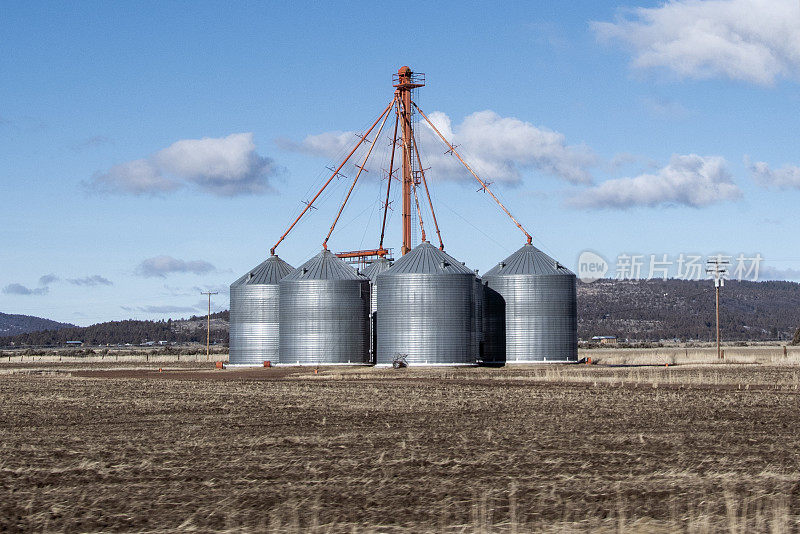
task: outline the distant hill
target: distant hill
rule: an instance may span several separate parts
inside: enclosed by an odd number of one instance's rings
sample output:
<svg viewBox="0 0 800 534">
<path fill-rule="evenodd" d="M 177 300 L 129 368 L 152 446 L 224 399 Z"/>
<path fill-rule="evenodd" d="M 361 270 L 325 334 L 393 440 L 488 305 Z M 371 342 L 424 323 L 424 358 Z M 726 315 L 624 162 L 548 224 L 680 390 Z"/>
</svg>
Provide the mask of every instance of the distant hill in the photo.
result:
<svg viewBox="0 0 800 534">
<path fill-rule="evenodd" d="M 45 330 L 55 330 L 74 327 L 76 326 L 68 323 L 62 323 L 39 317 L 24 315 L 0 313 L 0 336 L 9 336 Z"/>
<path fill-rule="evenodd" d="M 715 335 L 715 316 L 714 289 L 712 281 L 655 280 L 625 281 L 604 279 L 588 284 L 578 283 L 579 338 L 586 340 L 595 335 L 615 335 L 619 338 L 641 341 L 656 341 L 664 339 L 699 340 L 713 340 Z M 800 283 L 779 281 L 757 282 L 727 281 L 721 291 L 721 326 L 723 339 L 728 341 L 791 340 L 800 325 Z"/>
<path fill-rule="evenodd" d="M 188 319 L 152 321 L 128 320 L 100 323 L 86 327 L 77 327 L 73 325 L 55 330 L 47 330 L 0 338 L 0 346 L 37 346 L 62 345 L 71 340 L 78 340 L 90 345 L 123 344 L 129 343 L 135 345 L 150 341 L 165 341 L 182 343 L 191 342 L 206 342 L 206 317 L 193 316 Z M 212 314 L 211 331 L 212 342 L 228 343 L 228 325 L 229 311 L 224 311 Z"/>
</svg>

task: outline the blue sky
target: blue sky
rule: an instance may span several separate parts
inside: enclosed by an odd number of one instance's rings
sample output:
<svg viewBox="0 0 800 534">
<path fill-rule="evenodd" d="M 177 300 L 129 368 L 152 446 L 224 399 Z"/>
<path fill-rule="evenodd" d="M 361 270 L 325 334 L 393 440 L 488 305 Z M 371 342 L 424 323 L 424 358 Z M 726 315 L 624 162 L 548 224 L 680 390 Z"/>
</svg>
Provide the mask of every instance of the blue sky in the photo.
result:
<svg viewBox="0 0 800 534">
<path fill-rule="evenodd" d="M 4 202 L 0 215 L 0 312 L 36 315 L 83 325 L 111 319 L 179 317 L 204 311 L 200 290 L 219 290 L 214 309 L 227 309 L 227 285 L 260 261 L 323 179 L 325 170 L 392 99 L 391 75 L 404 63 L 428 77 L 416 101 L 454 140 L 533 235 L 535 244 L 573 269 L 582 250 L 593 250 L 612 262 L 620 254 L 762 254 L 764 278 L 800 278 L 796 215 L 800 192 L 799 116 L 800 6 L 795 0 L 689 0 L 663 2 L 418 2 L 400 14 L 391 2 L 311 3 L 98 2 L 62 3 L 5 2 L 0 17 L 0 194 Z M 447 251 L 483 273 L 521 245 L 523 237 L 420 124 L 420 142 Z M 381 163 L 388 151 L 383 142 L 329 242 L 334 251 L 377 246 Z M 277 250 L 280 256 L 296 266 L 318 252 L 348 184 L 342 179 Z M 391 211 L 387 245 L 399 250 L 399 214 Z"/>
</svg>

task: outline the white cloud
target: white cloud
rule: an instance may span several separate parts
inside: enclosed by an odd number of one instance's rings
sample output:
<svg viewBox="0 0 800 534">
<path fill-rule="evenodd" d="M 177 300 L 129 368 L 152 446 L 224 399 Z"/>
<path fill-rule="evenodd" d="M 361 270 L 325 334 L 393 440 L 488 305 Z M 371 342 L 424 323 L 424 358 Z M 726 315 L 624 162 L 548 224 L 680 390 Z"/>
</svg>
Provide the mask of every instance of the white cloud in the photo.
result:
<svg viewBox="0 0 800 534">
<path fill-rule="evenodd" d="M 17 283 L 11 283 L 3 288 L 2 292 L 5 294 L 20 295 L 40 295 L 47 294 L 50 288 L 46 287 L 34 288 L 29 288 L 21 284 Z"/>
<path fill-rule="evenodd" d="M 772 85 L 778 77 L 796 75 L 800 70 L 800 2 L 793 0 L 674 0 L 653 8 L 636 8 L 629 10 L 630 17 L 618 17 L 615 22 L 593 22 L 593 28 L 602 41 L 617 40 L 627 44 L 633 51 L 633 65 L 638 68 L 668 68 L 681 77 L 701 79 L 723 77 L 765 85 Z"/>
<path fill-rule="evenodd" d="M 308 135 L 303 141 L 298 142 L 283 138 L 279 138 L 275 140 L 276 144 L 283 149 L 333 159 L 341 155 L 342 159 L 346 154 L 344 149 L 351 148 L 358 140 L 353 131 L 332 131 L 314 135 Z"/>
<path fill-rule="evenodd" d="M 751 162 L 747 156 L 744 160 L 746 166 L 750 169 L 753 180 L 764 188 L 771 188 L 788 189 L 793 188 L 800 189 L 800 167 L 787 164 L 778 169 L 771 169 L 768 163 L 764 162 Z"/>
<path fill-rule="evenodd" d="M 589 168 L 597 164 L 597 157 L 585 146 L 568 146 L 564 135 L 512 117 L 502 117 L 492 111 L 481 111 L 469 115 L 459 124 L 453 125 L 451 120 L 445 113 L 434 111 L 428 116 L 443 135 L 451 142 L 458 145 L 457 149 L 481 178 L 509 183 L 519 183 L 522 179 L 522 170 L 533 169 L 556 176 L 571 183 L 587 184 L 593 182 Z M 454 156 L 445 153 L 446 147 L 427 124 L 422 119 L 415 133 L 424 165 L 432 170 L 427 174 L 431 179 L 474 180 Z M 342 157 L 346 148 L 351 148 L 358 140 L 354 132 L 335 131 L 309 136 L 300 143 L 284 140 L 277 140 L 282 148 L 329 158 Z M 373 155 L 370 160 L 370 171 L 380 156 Z M 391 128 L 387 125 L 382 136 L 386 136 Z M 380 147 L 384 141 L 378 141 Z"/>
<path fill-rule="evenodd" d="M 147 158 L 116 165 L 104 173 L 97 173 L 88 184 L 90 188 L 106 193 L 155 194 L 170 192 L 188 185 L 218 196 L 228 196 L 265 193 L 271 190 L 269 179 L 280 171 L 271 159 L 259 155 L 256 151 L 252 133 L 237 133 L 221 138 L 209 138 L 180 140 Z"/>
<path fill-rule="evenodd" d="M 60 280 L 59 277 L 54 274 L 50 274 L 44 275 L 39 278 L 39 285 L 44 286 L 48 286 L 51 284 Z"/>
<path fill-rule="evenodd" d="M 579 193 L 570 200 L 569 204 L 577 207 L 625 209 L 640 206 L 652 207 L 678 205 L 694 207 L 700 207 L 727 200 L 731 200 L 741 197 L 741 192 L 737 185 L 733 183 L 724 158 L 715 156 L 705 157 L 694 154 L 687 155 L 673 155 L 668 165 L 660 169 L 656 173 L 609 180 Z"/>
<path fill-rule="evenodd" d="M 111 281 L 104 277 L 100 275 L 94 275 L 81 278 L 73 279 L 66 279 L 71 284 L 81 286 L 93 286 L 104 285 L 109 286 L 114 284 Z"/>
<path fill-rule="evenodd" d="M 441 112 L 435 112 L 428 116 L 443 135 L 456 144 L 468 160 L 489 179 L 510 182 L 521 182 L 521 170 L 532 168 L 558 177 L 571 183 L 587 184 L 593 181 L 588 169 L 597 163 L 597 157 L 585 146 L 568 146 L 564 135 L 512 117 L 502 117 L 492 111 L 480 111 L 467 116 L 462 123 L 454 127 L 449 117 Z M 450 168 L 457 169 L 459 164 L 450 156 L 443 156 L 440 151 L 434 154 L 451 162 Z"/>
<path fill-rule="evenodd" d="M 271 159 L 259 156 L 256 152 L 252 133 L 229 134 L 226 138 L 205 138 L 198 140 L 182 140 L 155 154 L 154 160 L 164 171 L 189 181 L 215 194 L 225 196 L 247 193 L 261 193 L 270 189 L 266 178 L 277 170 Z"/>
<path fill-rule="evenodd" d="M 187 261 L 175 258 L 166 255 L 162 255 L 146 259 L 139 264 L 135 270 L 136 274 L 143 277 L 156 277 L 165 278 L 167 274 L 174 273 L 183 273 L 204 274 L 215 270 L 214 265 L 202 260 L 193 260 Z"/>
<path fill-rule="evenodd" d="M 150 305 L 146 306 L 130 307 L 125 306 L 121 306 L 121 309 L 131 312 L 141 312 L 159 314 L 186 313 L 194 313 L 202 310 L 202 307 L 177 306 L 173 305 Z"/>
<path fill-rule="evenodd" d="M 759 273 L 759 280 L 800 280 L 800 270 L 790 268 L 782 269 L 769 266 L 761 266 Z"/>
<path fill-rule="evenodd" d="M 140 159 L 112 166 L 106 173 L 98 173 L 94 175 L 89 185 L 96 191 L 106 193 L 123 193 L 135 195 L 165 193 L 182 187 L 179 181 L 163 176 L 159 169 L 148 160 Z"/>
</svg>

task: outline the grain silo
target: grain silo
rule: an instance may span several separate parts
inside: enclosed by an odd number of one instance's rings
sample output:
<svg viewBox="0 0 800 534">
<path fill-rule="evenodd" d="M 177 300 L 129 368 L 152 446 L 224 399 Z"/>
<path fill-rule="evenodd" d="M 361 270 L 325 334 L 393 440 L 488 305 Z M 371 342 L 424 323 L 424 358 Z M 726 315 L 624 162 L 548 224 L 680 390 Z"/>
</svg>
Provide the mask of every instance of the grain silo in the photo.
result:
<svg viewBox="0 0 800 534">
<path fill-rule="evenodd" d="M 482 276 L 486 291 L 485 302 L 485 362 L 521 363 L 526 362 L 558 362 L 577 361 L 577 324 L 576 277 L 571 271 L 532 245 L 528 243 Z"/>
<path fill-rule="evenodd" d="M 279 352 L 279 281 L 295 269 L 277 256 L 273 255 L 230 285 L 230 350 L 229 365 L 246 366 L 260 366 L 265 361 L 278 362 Z"/>
<path fill-rule="evenodd" d="M 475 273 L 460 262 L 427 242 L 423 242 L 401 258 L 388 270 L 376 276 L 378 293 L 377 321 L 378 331 L 377 364 L 390 366 L 395 358 L 402 354 L 410 365 L 474 365 L 477 361 L 475 342 Z"/>
<path fill-rule="evenodd" d="M 284 278 L 280 282 L 280 363 L 284 365 L 345 364 L 369 364 L 368 337 L 369 281 L 341 259 L 325 248 L 320 253 Z"/>
<path fill-rule="evenodd" d="M 370 285 L 372 289 L 370 294 L 371 296 L 370 313 L 374 313 L 377 309 L 377 291 L 373 291 L 376 287 L 376 279 L 377 275 L 389 269 L 392 265 L 390 261 L 382 257 L 374 261 L 361 272 L 362 275 L 370 280 Z"/>
<path fill-rule="evenodd" d="M 376 282 L 377 275 L 387 270 L 391 267 L 391 262 L 384 257 L 379 257 L 363 270 L 361 274 L 370 280 L 370 298 L 369 319 L 370 339 L 369 350 L 371 362 L 375 361 L 377 342 L 377 296 L 378 290 Z"/>
<path fill-rule="evenodd" d="M 477 357 L 479 361 L 483 360 L 484 350 L 484 334 L 483 330 L 484 306 L 484 288 L 482 280 L 478 276 L 478 272 L 476 269 L 475 274 L 476 277 L 474 285 L 474 326 L 474 345 Z"/>
</svg>

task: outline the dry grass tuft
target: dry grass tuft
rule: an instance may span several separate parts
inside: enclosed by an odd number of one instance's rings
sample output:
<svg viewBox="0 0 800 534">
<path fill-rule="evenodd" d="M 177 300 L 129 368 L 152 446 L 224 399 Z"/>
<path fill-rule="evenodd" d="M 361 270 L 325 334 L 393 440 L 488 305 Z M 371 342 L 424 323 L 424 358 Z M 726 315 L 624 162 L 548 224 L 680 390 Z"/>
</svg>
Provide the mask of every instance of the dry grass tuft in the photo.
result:
<svg viewBox="0 0 800 534">
<path fill-rule="evenodd" d="M 652 532 L 794 532 L 800 527 L 800 418 L 797 367 L 764 365 L 678 365 L 674 367 L 535 366 L 501 369 L 322 369 L 318 375 L 299 369 L 218 372 L 215 379 L 188 369 L 159 373 L 110 372 L 104 378 L 34 373 L 0 375 L 0 531 L 138 531 L 395 533 Z"/>
</svg>

